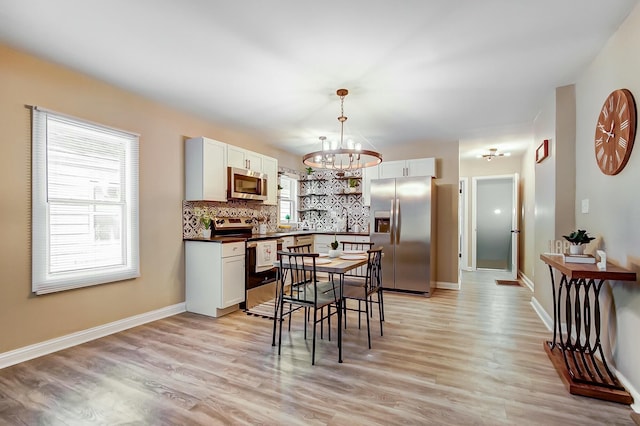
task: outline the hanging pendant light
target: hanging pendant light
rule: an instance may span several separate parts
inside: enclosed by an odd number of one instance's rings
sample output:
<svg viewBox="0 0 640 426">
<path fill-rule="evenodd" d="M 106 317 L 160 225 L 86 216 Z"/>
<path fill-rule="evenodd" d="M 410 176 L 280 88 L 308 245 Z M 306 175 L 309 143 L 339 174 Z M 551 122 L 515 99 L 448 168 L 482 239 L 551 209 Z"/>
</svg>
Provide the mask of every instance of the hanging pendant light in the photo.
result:
<svg viewBox="0 0 640 426">
<path fill-rule="evenodd" d="M 344 114 L 344 99 L 348 94 L 348 89 L 338 89 L 336 93 L 339 97 L 341 102 L 341 114 L 338 118 L 340 125 L 340 141 L 339 146 L 332 146 L 327 141 L 325 136 L 320 136 L 322 150 L 306 154 L 303 158 L 303 163 L 309 167 L 339 170 L 351 170 L 374 166 L 382 162 L 382 156 L 377 152 L 369 150 L 363 150 L 360 143 L 351 143 L 346 148 L 344 145 L 344 124 L 347 118 Z"/>
</svg>

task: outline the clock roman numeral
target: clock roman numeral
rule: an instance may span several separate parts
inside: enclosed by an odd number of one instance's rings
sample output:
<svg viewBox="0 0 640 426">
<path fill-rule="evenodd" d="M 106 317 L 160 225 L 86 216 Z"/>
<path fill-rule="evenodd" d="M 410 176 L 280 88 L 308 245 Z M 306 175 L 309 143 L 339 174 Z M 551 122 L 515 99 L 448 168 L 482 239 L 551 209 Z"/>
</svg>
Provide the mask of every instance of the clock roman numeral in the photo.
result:
<svg viewBox="0 0 640 426">
<path fill-rule="evenodd" d="M 599 137 L 601 138 L 596 139 L 595 144 L 596 148 L 598 148 L 601 144 L 602 146 L 603 141 L 603 137 Z"/>
<path fill-rule="evenodd" d="M 609 107 L 609 111 L 611 112 L 613 111 L 613 107 L 614 101 L 613 97 L 611 97 L 608 99 Z"/>
<path fill-rule="evenodd" d="M 598 149 L 596 153 L 596 157 L 599 163 L 602 158 L 604 154 L 604 147 L 601 146 L 600 149 Z"/>
<path fill-rule="evenodd" d="M 618 115 L 621 119 L 622 115 L 626 109 L 627 104 L 625 103 L 623 103 L 622 106 L 618 112 Z"/>
<path fill-rule="evenodd" d="M 618 140 L 618 144 L 621 148 L 626 149 L 628 143 L 626 139 L 622 137 L 621 136 Z"/>
<path fill-rule="evenodd" d="M 602 113 L 605 119 L 605 121 L 608 117 L 608 111 L 606 105 L 605 105 L 602 110 Z"/>
<path fill-rule="evenodd" d="M 628 128 L 629 124 L 629 120 L 626 120 L 622 122 L 620 126 L 620 130 L 624 130 L 624 129 Z"/>
</svg>

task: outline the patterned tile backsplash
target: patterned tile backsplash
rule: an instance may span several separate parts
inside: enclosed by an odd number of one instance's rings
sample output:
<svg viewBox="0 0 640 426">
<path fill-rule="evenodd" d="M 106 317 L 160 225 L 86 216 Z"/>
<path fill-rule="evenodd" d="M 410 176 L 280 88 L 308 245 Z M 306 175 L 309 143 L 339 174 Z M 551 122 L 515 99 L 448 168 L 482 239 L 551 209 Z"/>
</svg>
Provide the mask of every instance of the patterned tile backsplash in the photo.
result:
<svg viewBox="0 0 640 426">
<path fill-rule="evenodd" d="M 219 216 L 222 217 L 253 217 L 257 219 L 254 225 L 253 233 L 258 233 L 258 220 L 266 220 L 267 227 L 269 232 L 275 231 L 277 227 L 277 206 L 265 205 L 261 205 L 254 202 L 240 201 L 233 200 L 226 202 L 183 201 L 183 238 L 191 238 L 199 236 L 203 228 L 195 212 L 199 210 L 211 217 Z"/>
<path fill-rule="evenodd" d="M 310 192 L 321 195 L 299 197 L 300 202 L 299 209 L 308 211 L 301 213 L 300 221 L 306 220 L 318 230 L 327 231 L 334 230 L 339 218 L 344 218 L 348 212 L 348 228 L 352 231 L 357 224 L 361 232 L 367 232 L 369 221 L 369 207 L 362 205 L 361 184 L 357 189 L 358 194 L 345 194 L 345 189 L 348 185 L 348 180 L 337 180 L 335 172 L 327 170 L 317 170 L 310 176 L 311 180 L 307 180 L 307 175 L 290 169 L 280 168 L 280 172 L 300 174 L 300 195 L 305 195 Z M 276 232 L 278 224 L 278 206 L 262 205 L 257 203 L 238 200 L 225 202 L 189 201 L 183 201 L 183 238 L 192 238 L 200 236 L 203 226 L 195 212 L 200 212 L 213 217 L 217 216 L 232 217 L 253 217 L 257 219 L 253 230 L 254 234 L 258 232 L 258 220 L 265 220 L 268 232 Z M 359 177 L 361 171 L 356 171 L 352 176 Z"/>
</svg>

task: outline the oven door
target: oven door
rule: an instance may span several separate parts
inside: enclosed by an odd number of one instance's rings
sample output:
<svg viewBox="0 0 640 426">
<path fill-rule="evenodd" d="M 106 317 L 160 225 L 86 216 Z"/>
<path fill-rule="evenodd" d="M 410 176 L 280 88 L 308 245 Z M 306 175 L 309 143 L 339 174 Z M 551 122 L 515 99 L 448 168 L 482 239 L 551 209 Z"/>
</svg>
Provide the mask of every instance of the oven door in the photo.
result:
<svg viewBox="0 0 640 426">
<path fill-rule="evenodd" d="M 246 243 L 245 282 L 245 288 L 246 292 L 244 309 L 249 309 L 254 306 L 268 301 L 274 299 L 278 276 L 278 268 L 274 267 L 265 271 L 256 272 L 256 241 L 251 241 Z M 277 250 L 282 250 L 282 241 L 278 239 L 277 246 Z"/>
<path fill-rule="evenodd" d="M 267 176 L 266 174 L 250 170 L 232 167 L 228 167 L 228 198 L 262 201 L 267 200 Z"/>
</svg>

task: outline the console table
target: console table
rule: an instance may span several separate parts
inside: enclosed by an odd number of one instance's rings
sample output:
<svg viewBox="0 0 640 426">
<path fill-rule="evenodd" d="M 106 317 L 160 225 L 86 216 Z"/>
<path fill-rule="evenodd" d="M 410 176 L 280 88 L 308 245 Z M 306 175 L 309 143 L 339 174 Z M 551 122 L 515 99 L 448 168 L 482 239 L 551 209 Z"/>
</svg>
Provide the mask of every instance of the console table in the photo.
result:
<svg viewBox="0 0 640 426">
<path fill-rule="evenodd" d="M 553 293 L 554 313 L 553 340 L 544 342 L 545 351 L 571 394 L 582 395 L 631 405 L 633 399 L 609 368 L 600 342 L 601 318 L 599 295 L 603 284 L 606 280 L 625 281 L 636 281 L 636 273 L 607 263 L 607 270 L 599 270 L 595 264 L 565 263 L 561 255 L 540 255 L 541 260 L 549 266 Z M 557 292 L 553 269 L 559 271 L 562 275 Z M 561 319 L 564 315 L 566 329 L 563 333 Z"/>
</svg>

